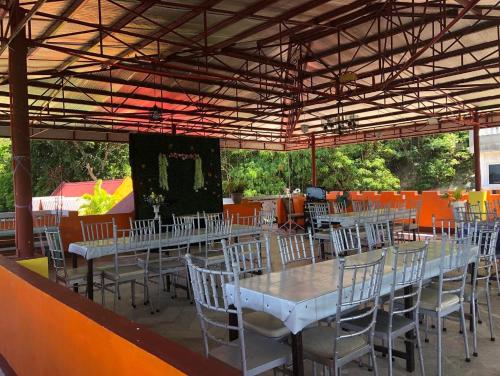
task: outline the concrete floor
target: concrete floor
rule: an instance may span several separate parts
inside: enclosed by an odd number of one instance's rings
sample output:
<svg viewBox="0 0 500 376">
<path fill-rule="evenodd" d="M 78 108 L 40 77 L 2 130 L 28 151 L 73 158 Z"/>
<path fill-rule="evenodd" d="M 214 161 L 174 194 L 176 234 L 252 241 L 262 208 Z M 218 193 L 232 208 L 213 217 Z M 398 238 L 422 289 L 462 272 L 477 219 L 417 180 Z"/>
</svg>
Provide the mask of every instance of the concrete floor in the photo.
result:
<svg viewBox="0 0 500 376">
<path fill-rule="evenodd" d="M 170 293 L 161 291 L 160 312 L 151 315 L 148 307 L 141 304 L 143 297 L 143 291 L 138 286 L 137 293 L 137 308 L 132 308 L 130 304 L 130 290 L 129 285 L 124 285 L 122 289 L 122 300 L 118 301 L 117 312 L 136 322 L 146 325 L 156 332 L 197 352 L 203 352 L 201 333 L 194 306 L 186 299 L 185 291 L 178 289 L 178 298 L 172 299 Z M 487 322 L 486 306 L 480 305 L 481 317 L 484 321 L 478 328 L 478 343 L 479 357 L 472 357 L 472 333 L 469 333 L 469 343 L 471 350 L 471 363 L 465 363 L 464 356 L 463 337 L 458 331 L 458 322 L 447 320 L 447 332 L 443 333 L 443 347 L 444 351 L 443 366 L 445 375 L 474 375 L 489 376 L 500 375 L 500 298 L 497 294 L 497 289 L 492 287 L 493 295 L 494 329 L 499 337 L 496 342 L 491 342 Z M 436 349 L 436 336 L 431 333 L 429 343 L 424 343 L 424 354 L 425 370 L 427 375 L 435 375 L 437 366 Z M 373 375 L 366 368 L 354 363 L 344 368 L 343 374 L 350 375 Z M 276 240 L 272 238 L 272 257 L 273 271 L 281 268 Z M 393 369 L 395 375 L 407 375 L 404 361 L 396 358 Z M 378 355 L 378 363 L 380 374 L 387 374 L 387 358 Z M 112 295 L 106 293 L 107 307 L 111 309 L 113 300 Z M 306 360 L 306 374 L 312 374 L 311 365 Z M 401 341 L 396 343 L 396 348 L 403 349 L 405 344 Z M 95 293 L 96 301 L 100 301 L 100 293 Z M 420 374 L 417 362 L 415 374 Z M 152 287 L 155 294 L 157 287 Z M 422 343 L 423 341 L 423 327 L 422 329 Z"/>
</svg>

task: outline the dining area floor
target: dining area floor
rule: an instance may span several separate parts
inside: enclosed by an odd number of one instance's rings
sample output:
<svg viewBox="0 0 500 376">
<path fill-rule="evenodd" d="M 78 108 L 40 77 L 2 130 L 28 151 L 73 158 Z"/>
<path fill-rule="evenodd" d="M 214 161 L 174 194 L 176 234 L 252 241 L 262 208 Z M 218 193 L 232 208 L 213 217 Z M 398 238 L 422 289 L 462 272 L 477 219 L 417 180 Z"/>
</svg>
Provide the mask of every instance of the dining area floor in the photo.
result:
<svg viewBox="0 0 500 376">
<path fill-rule="evenodd" d="M 194 304 L 189 301 L 184 290 L 177 289 L 177 297 L 172 299 L 172 293 L 164 291 L 160 292 L 159 311 L 152 315 L 148 306 L 141 304 L 143 300 L 143 288 L 137 288 L 137 305 L 134 309 L 130 303 L 130 287 L 125 285 L 121 290 L 121 298 L 116 305 L 116 312 L 132 321 L 146 326 L 155 332 L 196 352 L 203 353 L 202 333 Z M 459 325 L 458 321 L 451 319 L 446 320 L 446 331 L 443 336 L 443 368 L 446 375 L 476 375 L 487 376 L 500 375 L 497 356 L 500 352 L 500 340 L 491 342 L 488 327 L 486 306 L 480 303 L 479 309 L 481 318 L 485 321 L 478 325 L 478 357 L 471 357 L 471 363 L 466 363 L 463 356 L 463 341 L 462 336 L 459 332 Z M 423 328 L 421 331 L 426 375 L 434 375 L 437 365 L 437 358 L 435 329 L 430 328 L 429 333 L 429 342 L 425 344 Z M 494 329 L 498 336 L 500 332 L 500 297 L 496 293 L 496 287 L 492 285 L 492 298 L 494 325 Z M 343 369 L 343 375 L 373 375 L 368 369 L 366 358 L 363 364 L 353 362 Z M 271 234 L 271 255 L 273 272 L 281 269 L 280 258 L 276 236 Z M 405 361 L 394 357 L 393 364 L 394 375 L 410 375 L 405 369 Z M 381 376 L 387 373 L 387 358 L 377 352 L 377 362 Z M 305 374 L 313 375 L 312 363 L 305 361 Z M 106 293 L 107 308 L 112 309 L 113 297 L 111 293 Z M 404 341 L 396 342 L 395 348 L 404 349 Z M 419 375 L 420 371 L 417 361 L 416 368 L 412 374 Z M 95 293 L 95 301 L 100 302 L 100 293 Z M 472 342 L 472 333 L 469 332 L 469 338 Z M 153 297 L 157 297 L 155 291 Z"/>
</svg>

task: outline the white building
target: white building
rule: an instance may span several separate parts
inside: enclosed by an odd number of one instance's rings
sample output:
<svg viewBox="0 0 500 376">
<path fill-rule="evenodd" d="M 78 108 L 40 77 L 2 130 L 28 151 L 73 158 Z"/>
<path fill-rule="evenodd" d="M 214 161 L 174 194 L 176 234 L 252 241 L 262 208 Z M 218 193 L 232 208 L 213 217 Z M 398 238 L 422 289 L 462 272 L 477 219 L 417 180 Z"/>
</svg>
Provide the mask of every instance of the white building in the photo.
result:
<svg viewBox="0 0 500 376">
<path fill-rule="evenodd" d="M 480 132 L 480 154 L 481 176 L 481 185 L 483 189 L 494 190 L 500 190 L 500 127 L 495 128 L 481 129 Z M 474 153 L 473 136 L 473 131 L 469 131 L 469 146 L 471 153 Z"/>
</svg>

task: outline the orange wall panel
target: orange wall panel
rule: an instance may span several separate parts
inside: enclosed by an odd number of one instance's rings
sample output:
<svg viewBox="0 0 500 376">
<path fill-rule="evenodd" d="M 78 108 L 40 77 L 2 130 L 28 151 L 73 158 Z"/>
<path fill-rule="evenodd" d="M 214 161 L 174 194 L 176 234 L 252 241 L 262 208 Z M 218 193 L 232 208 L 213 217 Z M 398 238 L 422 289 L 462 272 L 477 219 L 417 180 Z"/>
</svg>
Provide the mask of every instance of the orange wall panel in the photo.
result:
<svg viewBox="0 0 500 376">
<path fill-rule="evenodd" d="M 142 325 L 134 323 L 105 309 L 64 287 L 35 274 L 0 255 L 0 299 L 2 303 L 2 318 L 0 322 L 0 353 L 17 375 L 22 376 L 51 375 L 98 376 L 103 375 L 161 375 L 204 374 L 207 369 L 213 370 L 215 374 L 237 374 L 235 370 L 216 360 L 208 359 L 166 339 L 150 331 Z"/>
</svg>

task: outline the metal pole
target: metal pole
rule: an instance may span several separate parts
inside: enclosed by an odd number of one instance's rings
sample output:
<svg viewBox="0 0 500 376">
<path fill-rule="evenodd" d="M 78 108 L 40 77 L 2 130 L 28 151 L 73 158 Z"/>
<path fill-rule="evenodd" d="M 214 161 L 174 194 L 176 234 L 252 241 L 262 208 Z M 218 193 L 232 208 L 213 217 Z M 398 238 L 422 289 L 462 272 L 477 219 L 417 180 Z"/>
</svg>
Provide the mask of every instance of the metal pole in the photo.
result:
<svg viewBox="0 0 500 376">
<path fill-rule="evenodd" d="M 315 134 L 311 134 L 311 160 L 312 178 L 311 180 L 312 186 L 316 186 L 317 182 L 316 171 L 316 151 Z"/>
<path fill-rule="evenodd" d="M 9 67 L 10 117 L 13 163 L 14 198 L 15 206 L 15 236 L 17 255 L 20 258 L 32 257 L 34 253 L 33 240 L 32 195 L 29 125 L 28 89 L 27 76 L 27 50 L 26 31 L 24 25 L 21 31 L 11 40 L 8 59 Z M 13 1 L 10 11 L 11 25 L 12 31 L 23 22 L 24 12 L 19 6 L 18 1 Z"/>
<path fill-rule="evenodd" d="M 475 113 L 474 118 L 475 123 L 473 129 L 473 133 L 474 155 L 474 160 L 475 182 L 475 191 L 481 191 L 481 174 L 480 151 L 480 139 L 479 135 L 480 127 L 478 115 L 479 114 Z"/>
</svg>

